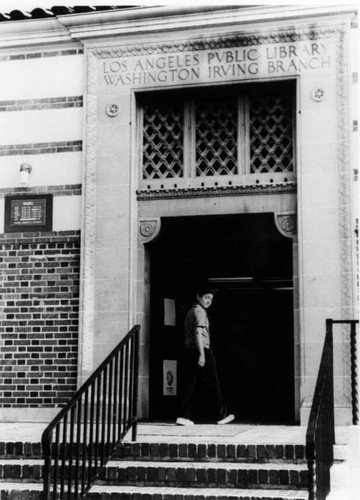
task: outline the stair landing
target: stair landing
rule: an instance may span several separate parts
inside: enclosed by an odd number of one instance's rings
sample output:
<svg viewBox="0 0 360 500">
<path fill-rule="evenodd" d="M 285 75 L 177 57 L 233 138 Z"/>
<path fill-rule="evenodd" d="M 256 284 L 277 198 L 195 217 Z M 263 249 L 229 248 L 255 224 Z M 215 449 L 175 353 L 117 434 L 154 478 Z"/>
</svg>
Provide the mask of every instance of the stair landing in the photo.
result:
<svg viewBox="0 0 360 500">
<path fill-rule="evenodd" d="M 141 421 L 138 425 L 138 441 L 153 442 L 185 442 L 194 439 L 198 442 L 214 442 L 244 444 L 263 444 L 267 442 L 274 444 L 305 444 L 306 426 L 266 425 L 242 424 L 213 425 L 209 424 L 197 424 L 193 426 L 177 426 L 173 423 L 164 422 L 150 423 Z M 48 424 L 41 423 L 0 422 L 0 442 L 19 442 L 40 443 L 42 433 Z M 347 444 L 348 436 L 348 427 L 336 427 L 336 444 Z M 131 435 L 128 436 L 127 441 L 131 441 Z"/>
<path fill-rule="evenodd" d="M 302 426 L 266 425 L 240 424 L 228 424 L 224 425 L 208 424 L 196 424 L 193 426 L 178 426 L 171 423 L 160 422 L 158 423 L 139 423 L 137 440 L 144 442 L 186 442 L 193 441 L 197 443 L 208 442 L 216 443 L 249 444 L 262 444 L 266 443 L 273 444 L 304 444 L 306 435 L 306 427 Z M 127 440 L 131 439 L 130 435 Z"/>
</svg>

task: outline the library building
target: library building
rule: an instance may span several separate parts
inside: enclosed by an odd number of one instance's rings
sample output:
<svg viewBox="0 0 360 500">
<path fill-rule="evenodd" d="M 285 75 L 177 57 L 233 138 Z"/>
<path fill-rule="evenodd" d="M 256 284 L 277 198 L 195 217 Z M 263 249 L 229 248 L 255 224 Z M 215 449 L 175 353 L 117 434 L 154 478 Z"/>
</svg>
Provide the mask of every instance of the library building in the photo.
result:
<svg viewBox="0 0 360 500">
<path fill-rule="evenodd" d="M 137 419 L 149 422 L 174 422 L 176 418 L 184 317 L 201 283 L 216 291 L 209 313 L 212 345 L 223 392 L 237 423 L 246 424 L 307 426 L 325 341 L 331 326 L 334 416 L 337 426 L 353 426 L 358 380 L 356 345 L 358 311 L 357 114 L 358 69 L 356 65 L 357 13 L 353 6 L 264 6 L 55 7 L 24 12 L 17 10 L 0 15 L 0 152 L 1 162 L 0 209 L 1 263 L 0 362 L 0 422 L 50 422 L 136 325 L 137 341 L 121 354 L 123 362 L 136 365 L 136 377 L 117 382 L 122 363 L 111 368 L 106 387 L 125 385 L 130 391 L 137 386 Z M 207 404 L 201 393 L 193 410 L 201 421 Z"/>
</svg>

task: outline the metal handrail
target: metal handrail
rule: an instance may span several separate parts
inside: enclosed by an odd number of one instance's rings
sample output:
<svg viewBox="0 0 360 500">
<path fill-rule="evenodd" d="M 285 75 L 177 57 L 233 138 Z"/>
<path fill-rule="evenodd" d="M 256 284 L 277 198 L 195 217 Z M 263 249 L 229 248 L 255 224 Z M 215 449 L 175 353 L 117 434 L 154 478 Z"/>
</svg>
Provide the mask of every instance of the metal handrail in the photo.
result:
<svg viewBox="0 0 360 500">
<path fill-rule="evenodd" d="M 359 422 L 358 411 L 357 364 L 356 324 L 359 320 L 338 320 L 326 319 L 326 333 L 322 355 L 310 414 L 306 437 L 306 448 L 309 477 L 309 500 L 325 500 L 330 490 L 330 470 L 333 463 L 333 446 L 335 442 L 334 403 L 333 351 L 333 324 L 349 324 L 351 328 L 350 333 L 351 365 L 352 400 L 352 419 L 354 426 Z"/>
<path fill-rule="evenodd" d="M 140 326 L 136 325 L 100 365 L 47 427 L 42 434 L 42 446 L 44 461 L 44 477 L 43 500 L 76 499 L 84 495 L 89 489 L 103 468 L 113 452 L 130 429 L 132 429 L 132 439 L 136 441 L 137 423 L 137 408 L 139 353 L 139 338 Z"/>
</svg>

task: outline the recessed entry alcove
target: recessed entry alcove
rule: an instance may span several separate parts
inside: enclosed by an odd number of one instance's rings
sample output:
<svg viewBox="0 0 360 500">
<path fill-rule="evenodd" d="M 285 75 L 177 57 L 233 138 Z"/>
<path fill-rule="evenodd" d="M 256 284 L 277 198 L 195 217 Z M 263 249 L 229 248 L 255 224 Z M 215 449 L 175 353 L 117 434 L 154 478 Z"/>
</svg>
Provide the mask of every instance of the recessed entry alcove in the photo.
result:
<svg viewBox="0 0 360 500">
<path fill-rule="evenodd" d="M 163 393 L 163 360 L 177 360 L 182 345 L 183 333 L 182 324 L 187 309 L 191 304 L 197 284 L 208 281 L 217 292 L 210 311 L 211 319 L 212 343 L 217 360 L 222 386 L 231 411 L 235 412 L 238 420 L 265 423 L 294 423 L 294 321 L 293 284 L 293 240 L 282 236 L 275 225 L 273 213 L 205 216 L 167 217 L 161 218 L 161 231 L 157 238 L 148 245 L 150 264 L 150 419 L 173 419 L 176 415 L 176 398 Z M 207 402 L 210 396 L 203 391 L 198 395 L 194 418 L 208 419 Z M 167 322 L 165 309 L 170 302 L 175 312 L 173 322 Z"/>
</svg>

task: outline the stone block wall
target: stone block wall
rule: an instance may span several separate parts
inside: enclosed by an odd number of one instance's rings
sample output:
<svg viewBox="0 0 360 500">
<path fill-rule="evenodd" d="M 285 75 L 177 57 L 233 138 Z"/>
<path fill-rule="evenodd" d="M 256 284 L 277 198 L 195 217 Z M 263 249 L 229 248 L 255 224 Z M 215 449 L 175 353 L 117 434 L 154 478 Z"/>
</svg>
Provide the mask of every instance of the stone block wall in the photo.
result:
<svg viewBox="0 0 360 500">
<path fill-rule="evenodd" d="M 46 233 L 13 233 L 1 235 L 0 255 L 1 279 L 0 348 L 0 407 L 52 407 L 64 404 L 75 392 L 77 379 L 79 284 L 80 247 L 80 231 L 54 231 Z"/>
</svg>

